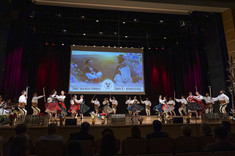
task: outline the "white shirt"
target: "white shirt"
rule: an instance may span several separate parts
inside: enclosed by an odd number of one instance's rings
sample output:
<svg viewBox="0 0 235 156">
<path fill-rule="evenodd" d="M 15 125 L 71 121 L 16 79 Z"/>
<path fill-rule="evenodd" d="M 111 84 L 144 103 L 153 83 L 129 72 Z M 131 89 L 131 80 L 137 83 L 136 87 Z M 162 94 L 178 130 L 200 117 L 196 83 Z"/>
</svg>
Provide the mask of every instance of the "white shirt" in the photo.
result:
<svg viewBox="0 0 235 156">
<path fill-rule="evenodd" d="M 134 99 L 129 103 L 132 104 L 137 103 L 137 104 L 141 103 L 136 99 Z"/>
<path fill-rule="evenodd" d="M 111 105 L 116 105 L 117 106 L 118 105 L 118 101 L 116 100 L 109 99 L 111 100 L 109 101 L 113 104 Z"/>
<path fill-rule="evenodd" d="M 146 105 L 147 106 L 151 106 L 151 101 L 147 100 L 143 101 L 141 101 L 141 103 Z"/>
<path fill-rule="evenodd" d="M 81 98 L 79 100 L 75 99 L 76 103 L 83 104 L 81 103 L 85 100 Z"/>
<path fill-rule="evenodd" d="M 226 103 L 229 103 L 229 97 L 228 96 L 224 94 L 221 94 L 217 97 L 212 99 L 215 101 L 221 101 L 225 100 Z"/>
<path fill-rule="evenodd" d="M 21 103 L 27 103 L 27 100 L 25 95 L 21 95 L 19 98 L 18 102 Z"/>
<path fill-rule="evenodd" d="M 36 96 L 38 97 L 34 96 L 32 99 L 32 103 L 38 103 L 38 99 L 42 98 L 44 96 Z"/>
<path fill-rule="evenodd" d="M 176 101 L 182 103 L 180 104 L 185 104 L 186 105 L 187 104 L 187 100 L 184 98 L 180 99 L 175 99 Z"/>
<path fill-rule="evenodd" d="M 161 104 L 165 104 L 165 100 L 161 99 L 159 99 L 159 103 Z"/>
<path fill-rule="evenodd" d="M 206 103 L 212 103 L 213 105 L 214 101 L 210 96 L 206 96 L 208 97 L 203 97 L 203 99 L 204 99 Z"/>
<path fill-rule="evenodd" d="M 59 95 L 61 96 L 57 96 L 58 100 L 64 102 L 64 101 L 66 97 L 65 95 Z"/>
<path fill-rule="evenodd" d="M 167 103 L 168 105 L 172 105 L 175 106 L 175 102 L 173 100 L 169 100 Z"/>
<path fill-rule="evenodd" d="M 131 101 L 133 101 L 128 99 L 125 103 L 129 105 L 130 103 L 131 105 Z"/>
<path fill-rule="evenodd" d="M 109 101 L 107 100 L 108 101 L 103 101 L 103 105 L 104 105 L 108 104 L 109 106 Z"/>
<path fill-rule="evenodd" d="M 92 100 L 91 103 L 94 103 L 92 104 L 100 106 L 100 102 L 97 100 Z"/>
<path fill-rule="evenodd" d="M 197 95 L 199 96 L 194 96 L 194 100 L 195 99 L 199 101 L 203 100 L 203 96 L 201 95 Z"/>
</svg>

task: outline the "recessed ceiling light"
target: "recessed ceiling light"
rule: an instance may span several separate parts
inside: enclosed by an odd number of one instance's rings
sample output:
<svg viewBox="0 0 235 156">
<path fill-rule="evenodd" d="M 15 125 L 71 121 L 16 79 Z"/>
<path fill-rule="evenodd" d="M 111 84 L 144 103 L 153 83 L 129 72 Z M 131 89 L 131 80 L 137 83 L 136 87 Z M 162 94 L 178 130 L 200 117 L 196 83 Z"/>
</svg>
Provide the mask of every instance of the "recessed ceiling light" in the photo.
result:
<svg viewBox="0 0 235 156">
<path fill-rule="evenodd" d="M 99 21 L 97 18 L 96 22 L 98 23 Z"/>
<path fill-rule="evenodd" d="M 126 24 L 126 22 L 124 21 L 121 23 Z"/>
</svg>

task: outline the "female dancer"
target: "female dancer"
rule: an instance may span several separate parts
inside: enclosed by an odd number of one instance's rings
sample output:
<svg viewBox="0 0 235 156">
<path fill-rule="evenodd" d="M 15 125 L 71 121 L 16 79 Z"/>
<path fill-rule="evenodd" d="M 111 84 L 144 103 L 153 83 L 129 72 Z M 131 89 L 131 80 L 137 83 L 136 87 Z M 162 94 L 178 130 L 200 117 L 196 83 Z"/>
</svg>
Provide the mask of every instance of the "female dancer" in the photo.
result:
<svg viewBox="0 0 235 156">
<path fill-rule="evenodd" d="M 162 113 L 167 111 L 168 108 L 166 104 L 166 98 L 165 96 L 163 100 L 161 95 L 159 95 L 159 104 L 154 107 L 154 110 L 162 114 Z"/>
<path fill-rule="evenodd" d="M 131 98 L 130 96 L 128 100 L 126 100 L 125 105 L 126 103 L 128 105 L 127 110 L 130 106 L 131 108 L 132 103 L 130 102 L 132 101 Z M 132 113 L 129 109 L 128 112 L 130 116 Z"/>
<path fill-rule="evenodd" d="M 108 114 L 113 113 L 113 109 L 108 105 L 110 105 L 109 102 L 108 98 L 104 98 L 103 105 L 104 105 L 103 109 L 103 113 Z"/>
<path fill-rule="evenodd" d="M 54 89 L 54 92 L 53 90 L 50 96 L 49 96 L 47 100 L 48 100 L 48 101 L 45 106 L 46 108 L 45 112 L 46 112 L 50 115 L 50 119 L 53 115 L 54 114 L 55 114 L 55 118 L 57 118 L 57 111 L 61 111 L 61 109 L 58 104 L 58 98 L 57 100 L 58 96 L 57 93 Z"/>
<path fill-rule="evenodd" d="M 187 101 L 189 102 L 187 106 L 189 111 L 190 116 L 192 116 L 192 112 L 195 112 L 197 118 L 200 117 L 201 113 L 205 110 L 205 106 L 202 102 L 203 96 L 200 95 L 199 92 L 196 92 L 196 96 L 193 96 L 191 91 L 190 93 L 189 91 L 189 96 L 187 97 Z"/>
<path fill-rule="evenodd" d="M 91 103 L 95 104 L 94 105 L 94 108 L 97 115 L 99 112 L 100 103 L 97 97 L 94 101 L 92 98 Z"/>
<path fill-rule="evenodd" d="M 172 115 L 176 116 L 176 114 L 174 110 L 175 108 L 175 104 L 174 99 L 173 101 L 171 97 L 170 97 L 168 102 L 167 103 L 168 107 L 169 107 L 168 111 L 170 112 L 170 115 Z"/>
<path fill-rule="evenodd" d="M 58 98 L 60 109 L 61 107 L 61 114 L 62 116 L 66 116 L 67 114 L 67 109 L 64 103 L 66 96 L 65 97 L 65 93 L 62 89 L 61 94 L 62 95 L 58 96 L 57 100 Z"/>
<path fill-rule="evenodd" d="M 84 96 L 82 95 L 81 95 L 79 100 L 78 101 L 78 102 L 80 106 L 80 114 L 81 120 L 83 118 L 83 114 L 87 112 L 90 108 L 85 104 Z"/>
<path fill-rule="evenodd" d="M 74 95 L 70 101 L 71 106 L 69 110 L 68 111 L 68 112 L 73 114 L 71 115 L 75 118 L 77 118 L 78 114 L 79 109 L 80 111 L 80 106 L 77 99 L 77 95 Z"/>
<path fill-rule="evenodd" d="M 131 106 L 127 108 L 129 109 L 127 110 L 130 110 L 134 115 L 138 115 L 138 113 L 144 110 L 144 107 L 143 107 L 139 105 L 140 103 L 137 99 L 137 98 L 135 95 L 134 98 L 131 102 Z"/>
</svg>

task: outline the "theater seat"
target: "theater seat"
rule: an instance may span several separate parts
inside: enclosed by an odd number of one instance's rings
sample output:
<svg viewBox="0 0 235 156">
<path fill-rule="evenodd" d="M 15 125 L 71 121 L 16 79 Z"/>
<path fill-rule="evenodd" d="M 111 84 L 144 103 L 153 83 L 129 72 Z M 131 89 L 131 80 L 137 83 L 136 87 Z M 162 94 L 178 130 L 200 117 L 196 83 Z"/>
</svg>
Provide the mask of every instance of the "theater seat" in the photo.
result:
<svg viewBox="0 0 235 156">
<path fill-rule="evenodd" d="M 191 152 L 189 153 L 176 153 L 175 156 L 213 156 L 211 152 Z"/>
<path fill-rule="evenodd" d="M 103 140 L 99 139 L 95 141 L 94 144 L 94 150 L 95 154 L 100 154 L 101 150 L 101 141 Z M 118 139 L 116 139 L 116 140 L 118 151 L 120 151 L 121 143 L 122 142 Z"/>
<path fill-rule="evenodd" d="M 148 153 L 173 153 L 174 149 L 174 144 L 173 139 L 169 138 L 156 138 L 148 140 Z"/>
<path fill-rule="evenodd" d="M 175 152 L 178 153 L 193 152 L 199 152 L 199 148 L 200 150 L 199 145 L 198 138 L 196 137 L 186 137 L 180 136 L 182 137 L 179 137 L 174 140 L 175 148 Z"/>
<path fill-rule="evenodd" d="M 163 153 L 159 154 L 140 154 L 137 156 L 174 156 L 174 154 L 172 153 Z"/>
<path fill-rule="evenodd" d="M 204 151 L 207 144 L 214 142 L 214 138 L 211 136 L 202 136 L 198 138 L 200 149 L 202 151 Z"/>
<path fill-rule="evenodd" d="M 63 156 L 64 154 L 65 148 L 65 144 L 63 142 L 59 141 L 53 141 L 49 140 L 51 141 L 40 141 L 36 142 L 35 151 L 36 151 L 36 155 L 39 156 Z"/>
<path fill-rule="evenodd" d="M 216 152 L 212 155 L 215 156 L 235 156 L 235 151 L 222 151 L 218 152 Z"/>
<path fill-rule="evenodd" d="M 139 138 L 141 139 L 125 139 L 122 143 L 122 154 L 143 154 L 147 153 L 147 140 L 143 138 Z"/>
<path fill-rule="evenodd" d="M 68 147 L 68 145 L 72 142 L 79 145 L 76 146 L 81 146 L 82 151 L 82 155 L 85 156 L 93 156 L 94 154 L 94 145 L 93 141 L 89 140 L 80 140 L 76 141 L 72 140 L 74 141 L 69 141 L 66 143 L 66 147 Z"/>
</svg>

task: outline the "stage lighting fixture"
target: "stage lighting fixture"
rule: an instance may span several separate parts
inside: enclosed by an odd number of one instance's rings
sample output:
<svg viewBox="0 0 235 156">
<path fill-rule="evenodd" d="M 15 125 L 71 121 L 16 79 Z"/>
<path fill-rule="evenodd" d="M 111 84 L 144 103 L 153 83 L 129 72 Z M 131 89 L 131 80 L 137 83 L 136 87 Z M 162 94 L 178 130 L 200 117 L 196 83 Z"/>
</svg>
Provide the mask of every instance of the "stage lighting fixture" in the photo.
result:
<svg viewBox="0 0 235 156">
<path fill-rule="evenodd" d="M 75 44 L 71 45 L 74 46 L 75 46 Z"/>
<path fill-rule="evenodd" d="M 102 33 L 104 32 L 99 32 L 100 35 L 104 34 Z"/>
<path fill-rule="evenodd" d="M 62 43 L 62 46 L 64 46 L 64 43 Z"/>
<path fill-rule="evenodd" d="M 125 38 L 128 38 L 128 36 L 125 36 Z"/>
<path fill-rule="evenodd" d="M 158 48 L 154 48 L 157 50 L 158 50 Z"/>
<path fill-rule="evenodd" d="M 134 22 L 138 22 L 138 19 L 133 19 Z"/>
<path fill-rule="evenodd" d="M 114 35 L 117 35 L 117 32 L 114 32 Z"/>
<path fill-rule="evenodd" d="M 126 24 L 126 22 L 124 21 L 121 23 Z"/>
<path fill-rule="evenodd" d="M 160 20 L 160 23 L 164 23 L 164 20 Z"/>
<path fill-rule="evenodd" d="M 141 48 L 144 49 L 144 47 Z"/>
<path fill-rule="evenodd" d="M 68 31 L 65 29 L 63 29 L 62 32 L 66 33 Z"/>
<path fill-rule="evenodd" d="M 83 15 L 82 14 L 81 19 L 85 19 L 85 16 Z"/>
<path fill-rule="evenodd" d="M 86 33 L 83 33 L 83 36 L 86 36 Z"/>
<path fill-rule="evenodd" d="M 168 37 L 164 37 L 164 40 L 168 39 L 166 38 Z"/>
<path fill-rule="evenodd" d="M 97 24 L 99 21 L 100 20 L 96 20 Z"/>
</svg>

